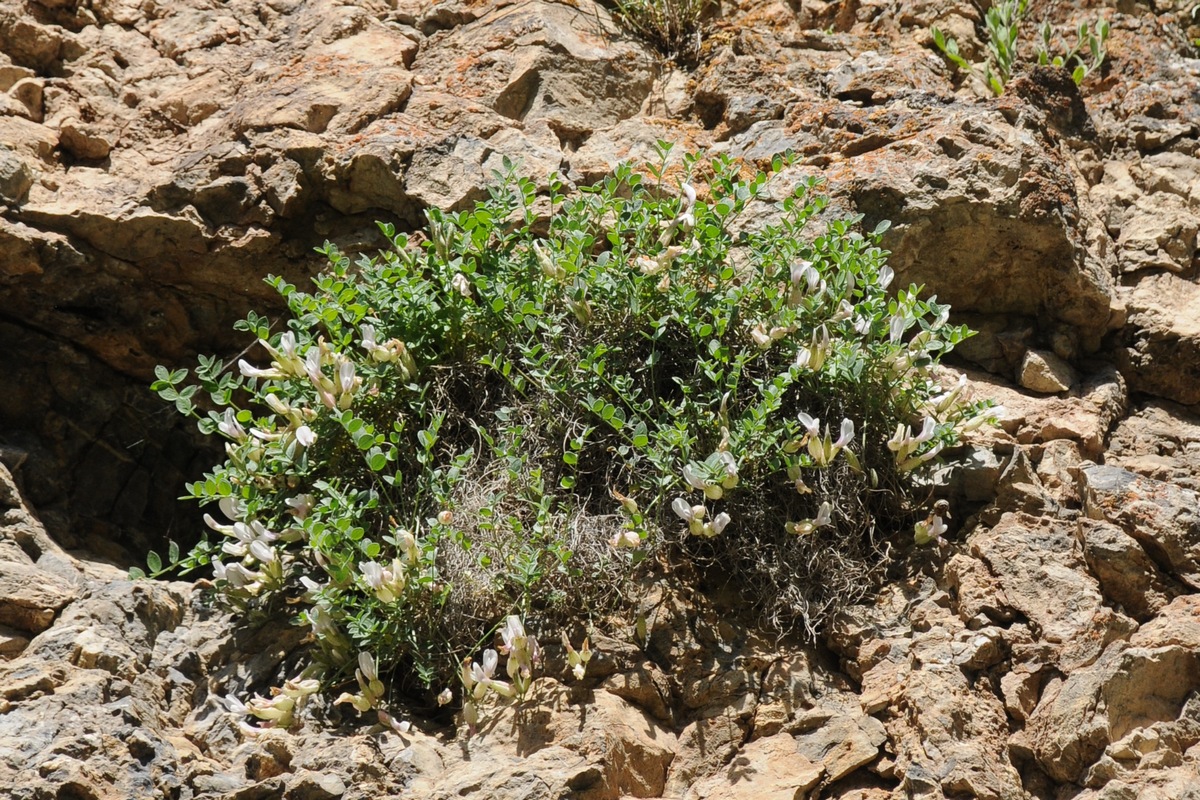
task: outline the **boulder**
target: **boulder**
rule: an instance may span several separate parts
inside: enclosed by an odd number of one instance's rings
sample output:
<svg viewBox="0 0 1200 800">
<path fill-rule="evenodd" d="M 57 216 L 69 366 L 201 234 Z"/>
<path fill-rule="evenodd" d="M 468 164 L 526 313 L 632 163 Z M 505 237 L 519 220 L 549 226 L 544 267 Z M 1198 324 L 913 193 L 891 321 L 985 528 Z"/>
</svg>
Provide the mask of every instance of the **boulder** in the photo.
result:
<svg viewBox="0 0 1200 800">
<path fill-rule="evenodd" d="M 1171 403 L 1151 402 L 1118 422 L 1110 437 L 1104 463 L 1195 491 L 1200 490 L 1200 418 Z"/>
<path fill-rule="evenodd" d="M 1134 537 L 1112 523 L 1085 518 L 1078 521 L 1078 539 L 1089 568 L 1099 581 L 1102 593 L 1141 623 L 1151 619 L 1172 599 L 1184 591 L 1183 587 L 1162 572 Z"/>
<path fill-rule="evenodd" d="M 819 783 L 825 773 L 823 767 L 807 759 L 797 747 L 797 742 L 788 734 L 782 733 L 774 736 L 756 740 L 742 748 L 723 771 L 694 784 L 684 796 L 685 800 L 753 800 L 770 797 L 804 798 Z"/>
<path fill-rule="evenodd" d="M 1200 405 L 1200 284 L 1173 274 L 1163 273 L 1143 277 L 1127 294 L 1128 320 L 1123 337 L 1123 347 L 1117 351 L 1117 362 L 1131 389 L 1185 405 Z"/>
<path fill-rule="evenodd" d="M 1052 678 L 1027 726 L 1039 765 L 1056 781 L 1079 783 L 1087 771 L 1108 751 L 1113 757 L 1128 758 L 1131 747 L 1141 752 L 1149 737 L 1140 731 L 1151 728 L 1172 733 L 1176 766 L 1181 762 L 1181 755 L 1200 739 L 1200 700 L 1190 700 L 1200 679 L 1200 631 L 1195 596 L 1180 597 L 1164 608 L 1159 616 L 1125 642 L 1113 643 L 1095 663 L 1070 674 L 1066 679 Z M 1156 731 L 1153 742 L 1165 738 Z"/>
<path fill-rule="evenodd" d="M 1161 270 L 1178 273 L 1191 269 L 1200 249 L 1200 226 L 1194 208 L 1189 208 L 1188 201 L 1176 194 L 1157 192 L 1139 198 L 1136 204 L 1128 208 L 1120 224 L 1120 235 L 1116 243 L 1116 255 L 1121 273 L 1128 274 L 1146 270 Z"/>
<path fill-rule="evenodd" d="M 1169 569 L 1176 578 L 1194 590 L 1200 589 L 1200 498 L 1195 492 L 1111 466 L 1091 466 L 1080 470 L 1085 513 L 1093 519 L 1103 519 L 1115 524 L 1140 543 L 1153 560 Z"/>
</svg>

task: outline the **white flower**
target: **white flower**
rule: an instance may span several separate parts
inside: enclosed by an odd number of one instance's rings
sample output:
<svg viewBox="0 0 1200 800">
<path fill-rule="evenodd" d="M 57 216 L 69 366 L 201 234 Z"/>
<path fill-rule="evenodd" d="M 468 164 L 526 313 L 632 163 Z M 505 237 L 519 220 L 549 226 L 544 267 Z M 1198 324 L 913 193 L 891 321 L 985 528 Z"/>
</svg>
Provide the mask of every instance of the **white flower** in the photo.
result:
<svg viewBox="0 0 1200 800">
<path fill-rule="evenodd" d="M 682 469 L 682 476 L 685 482 L 694 489 L 700 491 L 704 491 L 706 485 L 695 469 L 693 464 L 689 462 Z"/>
<path fill-rule="evenodd" d="M 820 432 L 820 422 L 819 418 L 813 418 L 805 412 L 800 412 L 798 418 L 801 423 L 806 429 L 809 436 L 818 436 Z"/>
<path fill-rule="evenodd" d="M 207 526 L 216 532 L 229 536 L 235 535 L 233 526 L 219 523 L 209 514 L 205 512 L 203 519 Z"/>
<path fill-rule="evenodd" d="M 847 300 L 843 298 L 840 302 L 837 310 L 830 320 L 834 322 L 840 322 L 849 319 L 853 316 L 854 310 L 853 306 Z"/>
<path fill-rule="evenodd" d="M 556 263 L 551 253 L 547 252 L 546 246 L 540 241 L 535 241 L 532 246 L 541 271 L 547 277 L 557 281 L 561 281 L 565 279 L 567 274 L 564 268 Z"/>
<path fill-rule="evenodd" d="M 295 333 L 288 331 L 281 335 L 279 348 L 277 349 L 264 339 L 259 339 L 259 344 L 263 346 L 273 358 L 272 366 L 285 375 L 297 377 L 303 376 L 305 372 L 304 365 L 297 355 Z"/>
<path fill-rule="evenodd" d="M 276 380 L 287 377 L 279 368 L 273 367 L 264 369 L 256 368 L 243 359 L 239 359 L 237 363 L 240 372 L 243 376 L 251 378 L 274 379 Z"/>
<path fill-rule="evenodd" d="M 453 695 L 452 691 L 448 686 L 442 690 L 437 697 L 437 702 L 440 707 L 448 704 L 453 701 Z"/>
<path fill-rule="evenodd" d="M 992 419 L 1001 417 L 1005 411 L 1005 407 L 998 405 L 987 409 L 963 422 L 958 426 L 963 433 L 975 430 Z"/>
<path fill-rule="evenodd" d="M 624 548 L 635 549 L 641 546 L 641 539 L 637 532 L 632 530 L 624 530 L 613 535 L 609 541 L 610 546 L 617 548 Z"/>
<path fill-rule="evenodd" d="M 699 504 L 690 506 L 684 498 L 677 498 L 671 506 L 674 513 L 687 523 L 689 531 L 692 535 L 702 538 L 711 538 L 720 534 L 731 521 L 730 515 L 723 512 L 719 514 L 710 522 L 705 522 L 707 510 L 704 506 Z"/>
<path fill-rule="evenodd" d="M 515 692 L 511 685 L 506 682 L 494 678 L 494 674 L 498 664 L 499 655 L 496 650 L 488 648 L 484 651 L 482 663 L 472 662 L 469 669 L 469 678 L 472 696 L 477 700 L 482 700 L 489 690 L 505 697 L 512 697 Z"/>
<path fill-rule="evenodd" d="M 567 652 L 568 665 L 571 669 L 574 676 L 577 680 L 582 680 L 586 673 L 586 667 L 592 655 L 590 650 L 588 638 L 585 638 L 579 651 L 575 650 L 570 643 L 565 633 L 562 633 L 562 642 Z"/>
<path fill-rule="evenodd" d="M 271 546 L 260 540 L 255 540 L 249 544 L 249 554 L 263 564 L 270 564 L 277 560 L 278 557 L 275 551 Z"/>
<path fill-rule="evenodd" d="M 967 378 L 965 374 L 961 374 L 954 387 L 947 391 L 930 399 L 928 403 L 935 415 L 942 415 L 952 409 L 965 389 L 967 384 Z"/>
<path fill-rule="evenodd" d="M 934 541 L 940 540 L 941 536 L 947 532 L 948 527 L 940 515 L 934 514 L 925 520 L 916 523 L 914 530 L 914 541 L 919 545 L 924 545 Z"/>
<path fill-rule="evenodd" d="M 681 188 L 685 202 L 684 208 L 689 210 L 694 207 L 697 197 L 697 193 L 694 187 L 689 182 L 683 182 Z"/>
<path fill-rule="evenodd" d="M 831 349 L 828 331 L 823 324 L 819 330 L 814 330 L 809 346 L 799 348 L 795 362 L 798 367 L 809 369 L 815 372 L 819 371 L 827 359 Z"/>
<path fill-rule="evenodd" d="M 803 520 L 799 522 L 791 523 L 787 523 L 786 528 L 787 532 L 798 535 L 807 535 L 822 527 L 827 526 L 832 524 L 832 505 L 827 501 L 822 503 L 818 511 L 816 518 Z"/>
<path fill-rule="evenodd" d="M 841 425 L 839 439 L 834 444 L 834 448 L 839 449 L 844 447 L 853 439 L 854 433 L 854 424 L 852 420 L 844 418 Z"/>
<path fill-rule="evenodd" d="M 798 416 L 799 420 L 806 430 L 806 440 L 808 451 L 815 465 L 822 468 L 832 462 L 843 448 L 852 441 L 854 434 L 854 422 L 849 419 L 842 419 L 839 438 L 833 441 L 827 426 L 823 437 L 820 432 L 820 419 L 812 417 L 806 413 L 802 412 Z"/>
<path fill-rule="evenodd" d="M 657 260 L 644 255 L 640 255 L 635 258 L 635 263 L 639 270 L 644 275 L 651 276 L 659 273 L 665 268 L 665 264 Z"/>
<path fill-rule="evenodd" d="M 320 681 L 313 679 L 293 680 L 286 680 L 281 692 L 290 696 L 296 699 L 301 699 L 317 692 L 320 688 Z"/>
<path fill-rule="evenodd" d="M 380 723 L 398 733 L 402 734 L 406 734 L 410 732 L 412 728 L 412 723 L 408 721 L 398 721 L 392 715 L 381 709 L 377 709 L 377 717 Z"/>
<path fill-rule="evenodd" d="M 359 669 L 368 682 L 373 681 L 378 679 L 377 670 L 374 658 L 369 652 L 361 651 L 358 655 L 358 661 Z"/>
<path fill-rule="evenodd" d="M 389 568 L 373 561 L 359 563 L 359 570 L 365 582 L 379 600 L 384 603 L 392 603 L 403 593 L 406 583 L 406 572 L 404 564 L 398 559 L 394 559 Z"/>
<path fill-rule="evenodd" d="M 703 505 L 691 505 L 683 498 L 681 497 L 674 500 L 671 507 L 675 514 L 686 522 L 690 523 L 696 520 L 701 520 L 705 517 L 706 510 Z"/>
<path fill-rule="evenodd" d="M 321 355 L 320 348 L 315 346 L 309 348 L 304 361 L 305 373 L 316 390 L 321 401 L 326 407 L 332 410 L 336 408 L 337 404 L 333 394 L 333 384 L 323 373 L 321 369 Z"/>
<path fill-rule="evenodd" d="M 790 306 L 797 306 L 808 295 L 825 292 L 826 284 L 821 278 L 819 273 L 810 261 L 802 260 L 792 264 L 790 271 L 791 286 L 788 301 Z"/>
<path fill-rule="evenodd" d="M 248 433 L 237 419 L 233 409 L 227 408 L 224 413 L 222 419 L 218 424 L 218 430 L 223 434 L 232 440 L 240 442 L 245 441 L 248 437 Z"/>
<path fill-rule="evenodd" d="M 540 659 L 541 652 L 536 640 L 526 634 L 521 619 L 513 614 L 506 618 L 505 626 L 499 632 L 504 643 L 498 650 L 508 655 L 507 672 L 514 683 L 517 692 L 523 696 L 531 685 L 533 664 Z"/>
<path fill-rule="evenodd" d="M 239 500 L 231 496 L 227 496 L 219 499 L 218 506 L 223 514 L 228 518 L 232 520 L 240 520 L 244 517 L 246 509 L 243 503 Z"/>
<path fill-rule="evenodd" d="M 225 707 L 229 713 L 244 717 L 250 713 L 247 706 L 234 696 L 230 695 L 223 698 L 217 697 L 217 701 Z"/>
<path fill-rule="evenodd" d="M 942 450 L 943 442 L 938 442 L 929 450 L 919 455 L 912 455 L 919 449 L 920 445 L 932 439 L 936 431 L 936 421 L 931 417 L 925 417 L 920 434 L 911 434 L 903 423 L 899 424 L 893 436 L 888 442 L 888 446 L 894 453 L 898 468 L 902 472 L 907 472 L 936 456 Z"/>
<path fill-rule="evenodd" d="M 724 471 L 724 475 L 720 481 L 721 487 L 727 490 L 735 488 L 739 484 L 739 479 L 736 459 L 728 450 L 719 450 L 714 455 L 718 468 Z"/>
<path fill-rule="evenodd" d="M 467 298 L 471 297 L 471 285 L 466 276 L 462 273 L 456 273 L 451 282 L 451 287 L 461 295 Z"/>
<path fill-rule="evenodd" d="M 889 266 L 884 265 L 879 271 L 877 281 L 880 288 L 885 289 L 890 285 L 894 278 L 895 274 L 893 269 Z"/>
<path fill-rule="evenodd" d="M 310 427 L 306 425 L 302 425 L 296 430 L 295 435 L 298 443 L 305 447 L 309 447 L 314 444 L 317 438 L 316 433 L 312 431 Z"/>
<path fill-rule="evenodd" d="M 505 625 L 501 632 L 501 637 L 504 642 L 501 652 L 507 653 L 512 651 L 515 648 L 521 647 L 526 635 L 522 622 L 518 616 L 514 615 L 509 615 L 506 619 Z"/>
<path fill-rule="evenodd" d="M 353 362 L 348 359 L 339 359 L 337 372 L 339 381 L 338 388 L 342 394 L 350 393 L 354 390 L 356 383 L 355 371 Z"/>
</svg>

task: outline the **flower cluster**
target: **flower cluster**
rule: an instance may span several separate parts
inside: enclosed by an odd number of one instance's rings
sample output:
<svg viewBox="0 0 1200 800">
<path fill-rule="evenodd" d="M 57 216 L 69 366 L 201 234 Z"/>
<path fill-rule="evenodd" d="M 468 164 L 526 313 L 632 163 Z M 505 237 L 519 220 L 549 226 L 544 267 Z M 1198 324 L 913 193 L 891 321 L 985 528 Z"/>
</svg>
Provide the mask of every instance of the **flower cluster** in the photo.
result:
<svg viewBox="0 0 1200 800">
<path fill-rule="evenodd" d="M 348 703 L 360 712 L 364 713 L 374 708 L 379 708 L 384 698 L 385 688 L 378 675 L 376 662 L 371 654 L 366 652 L 359 652 L 358 657 L 358 665 L 355 674 L 359 689 L 357 693 L 344 692 L 335 699 L 335 704 Z"/>
<path fill-rule="evenodd" d="M 253 726 L 244 721 L 239 722 L 240 729 L 249 735 L 256 735 L 261 728 L 272 727 L 286 729 L 293 725 L 295 710 L 309 696 L 320 690 L 320 682 L 315 679 L 287 680 L 282 688 L 272 687 L 270 699 L 257 695 L 244 703 L 233 697 L 225 697 L 224 702 L 229 711 L 239 717 L 253 717 L 263 722 L 262 726 Z"/>
<path fill-rule="evenodd" d="M 527 635 L 519 617 L 510 614 L 500 632 L 503 643 L 498 649 L 485 648 L 480 663 L 467 658 L 460 671 L 460 679 L 464 688 L 464 718 L 472 730 L 478 722 L 480 710 L 479 705 L 490 693 L 502 698 L 524 696 L 532 682 L 533 668 L 541 659 L 541 649 L 534 638 Z M 506 670 L 510 681 L 496 678 L 500 654 L 507 654 Z"/>
</svg>

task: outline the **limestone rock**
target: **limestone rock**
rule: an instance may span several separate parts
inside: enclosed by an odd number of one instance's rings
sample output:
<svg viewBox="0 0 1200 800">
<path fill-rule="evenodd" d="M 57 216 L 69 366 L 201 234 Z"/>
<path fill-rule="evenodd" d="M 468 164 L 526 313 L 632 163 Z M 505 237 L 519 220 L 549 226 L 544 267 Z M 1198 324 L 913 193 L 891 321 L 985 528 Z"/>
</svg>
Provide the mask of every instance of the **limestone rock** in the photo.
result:
<svg viewBox="0 0 1200 800">
<path fill-rule="evenodd" d="M 828 784 L 840 780 L 854 771 L 874 761 L 880 755 L 880 748 L 887 739 L 884 725 L 872 717 L 862 715 L 855 717 L 838 715 L 833 717 L 825 724 L 813 731 L 795 736 L 795 745 L 799 753 L 812 764 L 823 768 L 824 779 Z"/>
<path fill-rule="evenodd" d="M 1131 389 L 1187 405 L 1200 404 L 1200 311 L 1200 283 L 1165 273 L 1145 277 L 1139 280 L 1127 297 L 1129 315 L 1124 348 L 1118 351 L 1118 364 Z"/>
<path fill-rule="evenodd" d="M 96 160 L 106 158 L 111 151 L 114 143 L 108 134 L 102 132 L 93 126 L 82 123 L 78 120 L 70 119 L 60 123 L 58 128 L 59 140 L 62 147 L 77 159 Z"/>
<path fill-rule="evenodd" d="M 1194 590 L 1200 587 L 1200 500 L 1197 493 L 1114 467 L 1092 465 L 1081 472 L 1085 513 L 1093 519 L 1105 519 L 1115 524 L 1140 543 L 1156 562 L 1168 566 L 1175 577 Z"/>
<path fill-rule="evenodd" d="M 1141 198 L 1127 212 L 1120 225 L 1121 234 L 1116 244 L 1121 273 L 1128 274 L 1144 270 L 1164 270 L 1177 273 L 1190 269 L 1200 248 L 1200 226 L 1194 209 L 1189 208 L 1187 201 L 1175 194 L 1159 192 Z"/>
<path fill-rule="evenodd" d="M 989 397 L 1003 408 L 999 418 L 1001 428 L 1022 444 L 1031 444 L 1063 439 L 1079 442 L 1085 454 L 1093 458 L 1101 454 L 1109 429 L 1123 414 L 1128 402 L 1125 383 L 1120 374 L 1110 367 L 1088 376 L 1070 392 L 1063 396 L 1047 397 L 1033 396 L 1015 389 L 984 373 L 967 371 L 977 396 Z"/>
<path fill-rule="evenodd" d="M 1200 158 L 1179 152 L 1167 151 L 1147 155 L 1141 159 L 1141 183 L 1148 192 L 1168 192 L 1188 201 L 1189 206 L 1194 207 L 1200 204 Z"/>
<path fill-rule="evenodd" d="M 1128 758 L 1132 746 L 1142 751 L 1149 735 L 1135 732 L 1150 728 L 1168 732 L 1178 742 L 1176 731 L 1183 733 L 1184 742 L 1175 745 L 1175 764 L 1181 763 L 1179 756 L 1200 739 L 1200 728 L 1194 720 L 1200 705 L 1190 698 L 1200 670 L 1200 651 L 1195 647 L 1200 638 L 1194 597 L 1178 598 L 1164 609 L 1155 621 L 1143 627 L 1126 643 L 1114 643 L 1096 663 L 1072 674 L 1064 681 L 1052 680 L 1030 721 L 1038 761 L 1050 776 L 1061 781 L 1075 781 L 1108 750 L 1113 756 Z M 1154 741 L 1161 741 L 1161 734 L 1155 732 Z"/>
<path fill-rule="evenodd" d="M 0 149 L 0 201 L 11 204 L 18 203 L 23 200 L 33 183 L 33 176 L 29 165 L 18 154 L 6 149 Z"/>
<path fill-rule="evenodd" d="M 965 639 L 954 640 L 966 627 L 950 607 L 950 597 L 927 581 L 915 585 L 886 587 L 874 606 L 849 608 L 836 624 L 837 630 L 830 643 L 843 657 L 853 660 L 862 677 L 864 704 L 872 697 L 881 696 L 880 709 L 904 709 L 886 712 L 883 721 L 889 741 L 888 750 L 895 754 L 895 773 L 916 790 L 938 794 L 1018 799 L 1022 796 L 1020 777 L 1011 764 L 983 757 L 981 753 L 1001 751 L 1009 731 L 1004 710 L 995 694 L 974 689 L 963 668 L 956 663 Z"/>
<path fill-rule="evenodd" d="M 75 588 L 65 581 L 32 565 L 9 561 L 0 561 L 0 623 L 30 633 L 39 633 L 50 626 L 58 612 L 75 597 Z"/>
<path fill-rule="evenodd" d="M 584 15 L 569 6 L 546 2 L 513 4 L 496 10 L 431 41 L 414 62 L 412 70 L 453 93 L 480 99 L 504 117 L 528 124 L 542 119 L 565 140 L 610 127 L 638 112 L 653 83 L 652 65 L 645 51 L 621 38 L 608 12 L 595 5 Z"/>
<path fill-rule="evenodd" d="M 892 110 L 891 127 L 861 126 L 871 110 L 821 109 L 800 126 L 822 119 L 827 146 L 840 144 L 847 156 L 859 155 L 829 177 L 833 186 L 847 180 L 854 208 L 866 215 L 868 228 L 877 220 L 889 219 L 893 225 L 883 239 L 900 282 L 922 285 L 959 311 L 979 311 L 1037 318 L 1050 308 L 1052 317 L 1073 327 L 1087 351 L 1096 349 L 1109 323 L 1112 290 L 1105 261 L 1082 246 L 1090 220 L 1079 208 L 1075 196 L 1060 189 L 1072 185 L 1063 163 L 1039 143 L 1040 132 L 1012 128 L 999 110 L 985 115 L 955 107 L 923 108 L 914 97 L 909 108 L 899 104 Z M 851 135 L 856 130 L 872 130 L 867 136 Z"/>
<path fill-rule="evenodd" d="M 1101 520 L 1081 519 L 1078 524 L 1078 537 L 1089 567 L 1099 580 L 1103 594 L 1120 605 L 1132 616 L 1142 622 L 1152 618 L 1174 597 L 1184 590 L 1177 582 L 1164 575 L 1135 538 L 1129 535 L 1115 525 Z"/>
<path fill-rule="evenodd" d="M 1105 456 L 1105 463 L 1195 491 L 1200 490 L 1200 419 L 1169 403 L 1150 403 L 1118 423 L 1111 436 Z"/>
<path fill-rule="evenodd" d="M 1137 626 L 1132 620 L 1113 612 L 1105 603 L 1096 579 L 1085 571 L 1075 545 L 1074 525 L 1069 522 L 1014 514 L 1007 515 L 993 528 L 972 534 L 969 540 L 971 555 L 982 560 L 997 580 L 1008 603 L 1036 626 L 1041 639 L 1053 647 L 1055 666 L 1068 672 L 1075 667 L 1093 662 L 1110 641 L 1127 638 Z"/>
<path fill-rule="evenodd" d="M 614 695 L 604 692 L 573 700 L 569 691 L 551 680 L 537 681 L 529 699 L 522 706 L 496 709 L 470 744 L 472 760 L 485 761 L 473 769 L 453 769 L 437 783 L 432 797 L 458 797 L 463 787 L 482 784 L 503 796 L 516 790 L 515 778 L 524 774 L 531 783 L 542 783 L 551 793 L 572 790 L 584 792 L 583 797 L 616 797 L 626 794 L 651 798 L 662 793 L 674 752 L 675 737 L 642 711 Z"/>
<path fill-rule="evenodd" d="M 1080 500 L 1077 484 L 1078 469 L 1086 460 L 1078 443 L 1068 440 L 1058 439 L 1046 442 L 1041 448 L 1036 468 L 1037 475 L 1046 491 L 1062 506 L 1072 508 L 1079 508 Z"/>
<path fill-rule="evenodd" d="M 825 769 L 806 758 L 797 747 L 796 741 L 788 734 L 783 733 L 754 741 L 737 754 L 723 772 L 698 782 L 683 796 L 688 800 L 754 800 L 771 797 L 803 798 L 822 779 Z"/>
<path fill-rule="evenodd" d="M 728 715 L 717 715 L 693 721 L 678 733 L 679 756 L 672 762 L 664 793 L 668 795 L 681 795 L 706 777 L 716 774 L 732 760 L 746 739 L 749 726 Z M 791 741 L 790 735 L 781 733 Z"/>
<path fill-rule="evenodd" d="M 1052 353 L 1041 351 L 1030 350 L 1026 354 L 1017 377 L 1020 385 L 1035 392 L 1046 393 L 1068 392 L 1077 379 L 1072 368 L 1060 358 Z"/>
</svg>

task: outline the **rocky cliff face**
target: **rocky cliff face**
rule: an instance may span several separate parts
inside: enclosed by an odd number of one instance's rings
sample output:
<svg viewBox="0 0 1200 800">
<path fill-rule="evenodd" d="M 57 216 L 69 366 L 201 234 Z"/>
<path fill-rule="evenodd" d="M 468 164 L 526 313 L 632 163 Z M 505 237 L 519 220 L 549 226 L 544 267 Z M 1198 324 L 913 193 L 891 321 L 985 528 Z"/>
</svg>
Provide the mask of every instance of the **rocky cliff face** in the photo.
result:
<svg viewBox="0 0 1200 800">
<path fill-rule="evenodd" d="M 3 0 L 0 11 L 0 365 L 7 378 L 0 408 L 0 682 L 0 786 L 10 797 L 772 797 L 1185 798 L 1200 785 L 1200 520 L 1200 261 L 1200 64 L 1188 2 L 1060 8 L 1052 19 L 1066 28 L 1104 13 L 1113 24 L 1107 65 L 1080 89 L 1053 69 L 1021 75 L 1001 99 L 978 100 L 932 49 L 927 29 L 935 23 L 979 53 L 979 12 L 968 3 L 724 2 L 708 22 L 697 68 L 671 67 L 592 2 L 442 2 Z M 969 511 L 951 545 L 912 557 L 875 604 L 850 609 L 817 647 L 777 643 L 730 622 L 728 601 L 663 587 L 645 647 L 603 640 L 588 680 L 567 686 L 547 676 L 527 706 L 502 713 L 470 740 L 432 722 L 407 734 L 332 731 L 321 708 L 299 731 L 245 738 L 222 711 L 219 696 L 261 690 L 283 671 L 299 642 L 264 630 L 237 634 L 191 584 L 126 583 L 101 557 L 120 560 L 190 523 L 173 498 L 214 459 L 145 390 L 155 363 L 185 364 L 196 351 L 239 352 L 229 324 L 249 308 L 272 309 L 265 273 L 300 279 L 320 268 L 311 248 L 329 238 L 349 250 L 378 246 L 374 219 L 414 226 L 426 207 L 459 208 L 475 200 L 506 155 L 537 177 L 555 170 L 584 183 L 625 159 L 647 158 L 657 138 L 761 163 L 787 148 L 801 156 L 784 180 L 824 176 L 837 208 L 894 222 L 886 242 L 901 281 L 923 283 L 982 333 L 962 348 L 971 380 L 1007 407 L 1002 432 L 976 442 L 944 468 L 951 498 Z"/>
</svg>

